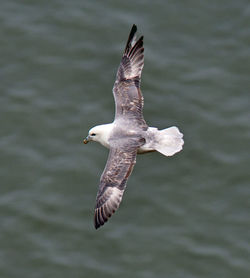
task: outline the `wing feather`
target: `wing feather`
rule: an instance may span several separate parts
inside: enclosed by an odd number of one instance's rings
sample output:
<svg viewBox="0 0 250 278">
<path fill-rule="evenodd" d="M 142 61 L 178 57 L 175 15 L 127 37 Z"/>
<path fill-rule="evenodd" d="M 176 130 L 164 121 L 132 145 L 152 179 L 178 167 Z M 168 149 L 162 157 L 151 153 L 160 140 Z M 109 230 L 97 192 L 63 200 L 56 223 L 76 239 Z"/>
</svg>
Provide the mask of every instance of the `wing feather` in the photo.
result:
<svg viewBox="0 0 250 278">
<path fill-rule="evenodd" d="M 144 55 L 143 40 L 143 36 L 141 37 L 135 43 L 135 34 L 137 30 L 137 26 L 133 25 L 127 42 L 121 62 L 118 69 L 115 83 L 113 89 L 113 93 L 115 100 L 116 106 L 116 110 L 115 119 L 122 117 L 132 120 L 145 130 L 147 129 L 147 125 L 143 117 L 143 105 L 144 103 L 143 96 L 140 89 L 141 75 L 144 64 Z"/>
<path fill-rule="evenodd" d="M 126 187 L 126 183 L 131 173 L 136 162 L 136 158 L 137 150 L 145 141 L 143 141 L 138 138 L 129 138 L 127 144 L 119 147 L 111 148 L 107 162 L 105 168 L 101 177 L 100 182 L 99 188 L 96 199 L 96 203 L 94 221 L 95 227 L 96 229 L 103 225 L 112 215 L 118 208 L 122 200 L 123 194 Z"/>
<path fill-rule="evenodd" d="M 94 222 L 96 229 L 103 225 L 112 215 L 118 208 L 121 202 L 127 181 L 131 173 L 136 162 L 136 156 L 138 148 L 145 143 L 145 139 L 138 135 L 133 137 L 123 132 L 124 127 L 120 130 L 119 128 L 114 131 L 109 139 L 110 149 L 109 156 L 104 170 L 100 180 L 99 188 L 96 199 Z M 137 27 L 133 24 L 117 74 L 115 83 L 113 89 L 116 107 L 115 121 L 122 118 L 121 123 L 132 126 L 137 130 L 145 131 L 148 127 L 143 117 L 143 97 L 140 89 L 141 75 L 144 64 L 144 58 L 143 37 L 140 37 L 136 42 L 135 37 Z"/>
</svg>

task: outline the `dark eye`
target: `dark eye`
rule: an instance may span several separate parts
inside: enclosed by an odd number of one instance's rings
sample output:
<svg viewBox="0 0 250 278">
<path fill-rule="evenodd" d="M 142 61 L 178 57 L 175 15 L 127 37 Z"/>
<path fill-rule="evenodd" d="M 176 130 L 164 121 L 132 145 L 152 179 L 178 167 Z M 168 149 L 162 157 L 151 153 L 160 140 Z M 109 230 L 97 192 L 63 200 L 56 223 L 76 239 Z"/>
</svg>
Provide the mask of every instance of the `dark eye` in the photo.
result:
<svg viewBox="0 0 250 278">
<path fill-rule="evenodd" d="M 92 133 L 91 136 L 96 136 L 96 134 L 94 133 Z"/>
</svg>

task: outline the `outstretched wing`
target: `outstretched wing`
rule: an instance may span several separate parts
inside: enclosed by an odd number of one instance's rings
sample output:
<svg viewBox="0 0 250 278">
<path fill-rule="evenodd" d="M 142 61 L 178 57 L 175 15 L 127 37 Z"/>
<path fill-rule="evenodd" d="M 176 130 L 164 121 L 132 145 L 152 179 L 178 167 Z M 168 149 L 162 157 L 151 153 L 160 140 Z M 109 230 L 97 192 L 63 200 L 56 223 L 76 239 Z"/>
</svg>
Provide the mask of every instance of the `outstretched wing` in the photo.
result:
<svg viewBox="0 0 250 278">
<path fill-rule="evenodd" d="M 126 183 L 131 173 L 136 162 L 136 158 L 137 150 L 141 145 L 145 143 L 144 139 L 134 138 L 130 138 L 123 142 L 119 142 L 119 146 L 114 145 L 110 150 L 108 159 L 105 168 L 101 177 L 100 182 L 99 188 L 96 199 L 96 203 L 94 221 L 95 227 L 96 229 L 103 225 L 112 215 L 118 208 L 122 199 L 123 194 L 126 187 Z"/>
<path fill-rule="evenodd" d="M 144 58 L 143 37 L 140 37 L 136 43 L 135 40 L 135 34 L 137 30 L 136 25 L 133 25 L 128 39 L 122 59 L 120 64 L 118 70 L 115 83 L 113 89 L 113 93 L 115 100 L 116 109 L 115 120 L 121 117 L 125 117 L 135 122 L 144 129 L 147 130 L 147 125 L 143 117 L 143 97 L 140 89 L 141 75 L 142 70 L 144 65 Z"/>
</svg>

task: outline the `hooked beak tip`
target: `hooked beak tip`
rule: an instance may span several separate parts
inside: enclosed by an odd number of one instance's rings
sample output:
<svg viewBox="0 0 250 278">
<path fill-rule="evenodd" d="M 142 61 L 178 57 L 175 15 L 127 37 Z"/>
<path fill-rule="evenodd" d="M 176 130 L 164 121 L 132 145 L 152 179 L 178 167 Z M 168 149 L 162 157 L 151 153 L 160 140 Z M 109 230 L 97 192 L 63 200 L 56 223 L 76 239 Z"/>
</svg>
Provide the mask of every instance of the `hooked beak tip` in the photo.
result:
<svg viewBox="0 0 250 278">
<path fill-rule="evenodd" d="M 87 144 L 89 141 L 86 137 L 83 141 L 84 144 Z"/>
</svg>

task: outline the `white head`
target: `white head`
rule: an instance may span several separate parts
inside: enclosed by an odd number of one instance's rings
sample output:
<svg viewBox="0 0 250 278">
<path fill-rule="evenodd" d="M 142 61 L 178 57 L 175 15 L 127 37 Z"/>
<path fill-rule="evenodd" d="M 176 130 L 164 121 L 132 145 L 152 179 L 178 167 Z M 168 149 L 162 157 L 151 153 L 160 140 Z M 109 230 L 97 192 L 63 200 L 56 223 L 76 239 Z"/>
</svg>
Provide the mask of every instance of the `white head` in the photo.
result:
<svg viewBox="0 0 250 278">
<path fill-rule="evenodd" d="M 113 123 L 109 124 L 105 124 L 96 126 L 90 129 L 88 135 L 84 140 L 83 142 L 86 144 L 91 141 L 95 141 L 100 143 L 106 147 L 110 147 L 109 146 L 108 140 L 111 132 L 112 131 Z"/>
</svg>

